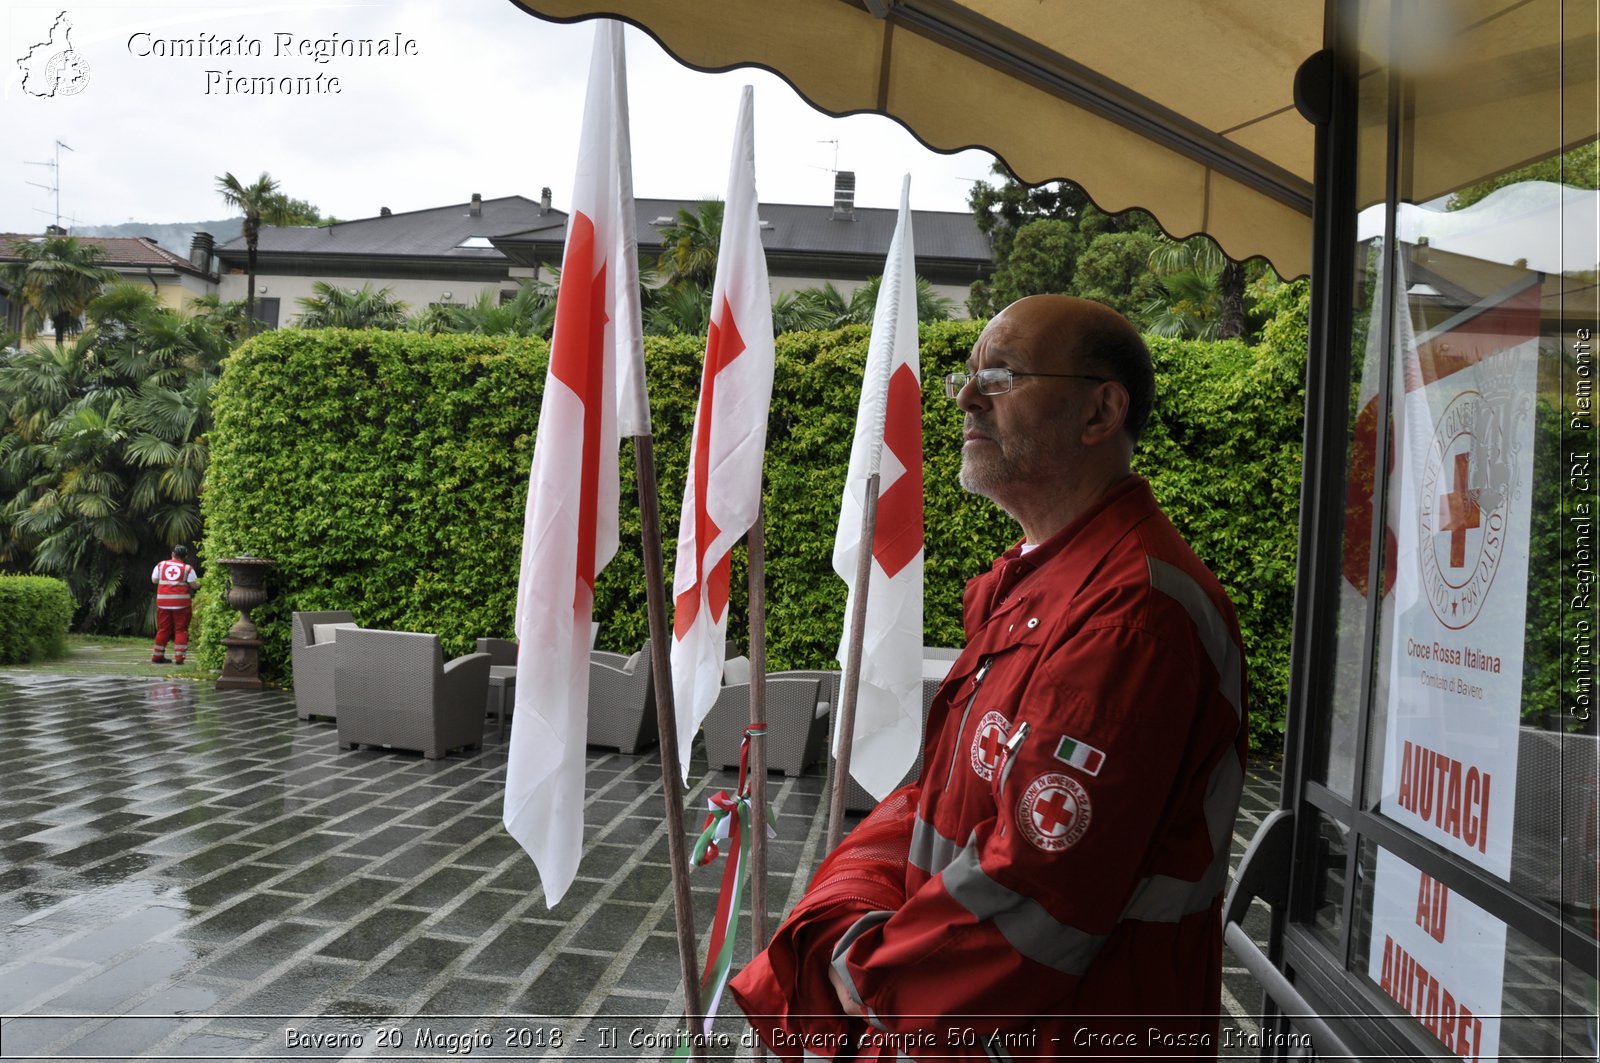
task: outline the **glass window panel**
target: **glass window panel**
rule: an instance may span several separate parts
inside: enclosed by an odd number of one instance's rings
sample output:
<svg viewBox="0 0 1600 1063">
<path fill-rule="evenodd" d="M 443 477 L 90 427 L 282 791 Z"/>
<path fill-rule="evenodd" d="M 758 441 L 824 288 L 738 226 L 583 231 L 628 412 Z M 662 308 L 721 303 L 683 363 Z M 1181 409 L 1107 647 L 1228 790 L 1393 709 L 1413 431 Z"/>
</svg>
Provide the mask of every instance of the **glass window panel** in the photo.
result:
<svg viewBox="0 0 1600 1063">
<path fill-rule="evenodd" d="M 1368 842 L 1363 844 L 1361 867 L 1363 896 L 1358 925 L 1355 969 L 1442 1047 L 1466 1058 L 1498 1056 L 1508 1059 L 1595 1058 L 1595 983 L 1573 959 L 1554 954 L 1392 854 Z"/>
<path fill-rule="evenodd" d="M 1346 885 L 1350 832 L 1348 828 L 1320 811 L 1317 815 L 1317 831 L 1314 842 L 1312 878 L 1315 885 L 1311 902 L 1312 912 L 1310 926 L 1313 933 L 1335 955 L 1342 954 L 1341 938 L 1344 926 L 1344 897 Z"/>
</svg>

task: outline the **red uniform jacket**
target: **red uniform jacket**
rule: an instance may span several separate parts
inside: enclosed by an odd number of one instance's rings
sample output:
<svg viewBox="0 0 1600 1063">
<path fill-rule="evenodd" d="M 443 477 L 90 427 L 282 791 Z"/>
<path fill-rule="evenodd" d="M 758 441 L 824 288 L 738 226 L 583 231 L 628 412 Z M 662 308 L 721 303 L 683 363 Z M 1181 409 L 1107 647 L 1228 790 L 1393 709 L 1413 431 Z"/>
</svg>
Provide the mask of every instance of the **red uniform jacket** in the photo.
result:
<svg viewBox="0 0 1600 1063">
<path fill-rule="evenodd" d="M 192 603 L 192 586 L 197 577 L 193 568 L 186 563 L 174 559 L 158 562 L 152 573 L 152 579 L 156 584 L 156 603 L 158 609 L 188 609 Z"/>
<path fill-rule="evenodd" d="M 760 1035 L 779 1056 L 939 1057 L 1215 1055 L 1221 978 L 1221 905 L 1247 750 L 1245 667 L 1234 611 L 1223 591 L 1158 508 L 1146 482 L 1134 476 L 1113 490 L 1095 509 L 1026 555 L 1016 547 L 968 586 L 964 602 L 967 645 L 931 705 L 921 778 L 884 801 L 821 866 L 807 894 L 759 957 L 735 979 L 731 990 Z M 826 973 L 831 961 L 870 1015 L 870 1024 L 844 1017 Z"/>
</svg>

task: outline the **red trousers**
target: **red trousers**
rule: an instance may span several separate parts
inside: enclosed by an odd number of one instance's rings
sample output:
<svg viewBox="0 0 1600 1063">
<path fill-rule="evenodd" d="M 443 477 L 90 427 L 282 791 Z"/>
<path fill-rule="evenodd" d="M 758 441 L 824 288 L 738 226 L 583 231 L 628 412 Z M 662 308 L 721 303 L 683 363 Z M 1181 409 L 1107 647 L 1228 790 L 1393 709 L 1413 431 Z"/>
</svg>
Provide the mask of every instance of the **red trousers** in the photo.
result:
<svg viewBox="0 0 1600 1063">
<path fill-rule="evenodd" d="M 152 656 L 158 657 L 163 656 L 168 642 L 173 641 L 176 660 L 181 663 L 186 653 L 188 642 L 188 630 L 193 608 L 188 606 L 180 608 L 157 608 L 157 626 Z"/>
</svg>

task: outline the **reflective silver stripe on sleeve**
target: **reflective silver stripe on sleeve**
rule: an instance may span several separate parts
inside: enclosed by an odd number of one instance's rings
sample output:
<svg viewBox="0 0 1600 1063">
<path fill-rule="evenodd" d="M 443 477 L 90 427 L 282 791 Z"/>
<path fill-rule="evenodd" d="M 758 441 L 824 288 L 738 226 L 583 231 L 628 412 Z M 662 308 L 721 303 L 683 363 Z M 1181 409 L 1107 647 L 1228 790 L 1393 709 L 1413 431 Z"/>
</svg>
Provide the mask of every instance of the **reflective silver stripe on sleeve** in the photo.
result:
<svg viewBox="0 0 1600 1063">
<path fill-rule="evenodd" d="M 1208 783 L 1203 808 L 1213 849 L 1213 860 L 1199 882 L 1164 876 L 1153 876 L 1138 883 L 1120 918 L 1152 922 L 1176 922 L 1186 916 L 1209 908 L 1227 881 L 1232 830 L 1243 781 L 1243 771 L 1238 758 L 1231 749 L 1224 752 Z"/>
<path fill-rule="evenodd" d="M 960 843 L 943 835 L 919 814 L 915 818 L 912 838 L 908 858 L 909 863 L 932 876 L 945 868 L 953 860 Z"/>
<path fill-rule="evenodd" d="M 1242 652 L 1232 637 L 1225 619 L 1201 587 L 1189 576 L 1177 567 L 1153 557 L 1146 557 L 1151 585 L 1174 599 L 1183 607 L 1196 627 L 1201 641 L 1219 676 L 1219 690 L 1242 719 Z"/>
<path fill-rule="evenodd" d="M 979 920 L 990 920 L 1016 952 L 1034 961 L 1067 974 L 1082 976 L 1107 939 L 1105 935 L 1090 934 L 1056 919 L 1036 901 L 1010 889 L 992 879 L 981 868 L 978 847 L 968 844 L 943 872 L 942 882 L 953 899 Z"/>
<path fill-rule="evenodd" d="M 835 946 L 832 955 L 832 965 L 843 981 L 852 999 L 858 1004 L 866 1006 L 850 974 L 846 958 L 852 944 L 866 931 L 885 922 L 894 914 L 890 910 L 870 911 L 858 919 L 841 937 Z M 866 1008 L 866 1017 L 871 1024 L 881 1030 L 888 1030 L 877 1018 L 870 1008 Z"/>
</svg>

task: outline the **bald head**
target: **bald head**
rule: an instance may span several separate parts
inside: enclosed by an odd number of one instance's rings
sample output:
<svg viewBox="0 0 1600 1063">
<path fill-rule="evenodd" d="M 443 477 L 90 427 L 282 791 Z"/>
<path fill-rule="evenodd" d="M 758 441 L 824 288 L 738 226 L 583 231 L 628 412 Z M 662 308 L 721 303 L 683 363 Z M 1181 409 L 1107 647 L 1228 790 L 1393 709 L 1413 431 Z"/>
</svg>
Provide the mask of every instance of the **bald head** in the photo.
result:
<svg viewBox="0 0 1600 1063">
<path fill-rule="evenodd" d="M 1127 410 L 1122 429 L 1136 443 L 1147 425 L 1154 403 L 1154 376 L 1149 351 L 1135 327 L 1118 312 L 1098 302 L 1065 295 L 1036 295 L 1017 300 L 1002 310 L 992 321 L 990 326 L 1002 324 L 1030 344 L 1040 357 L 1048 360 L 1061 372 L 1081 372 L 1104 376 L 1122 385 L 1128 395 Z"/>
</svg>

